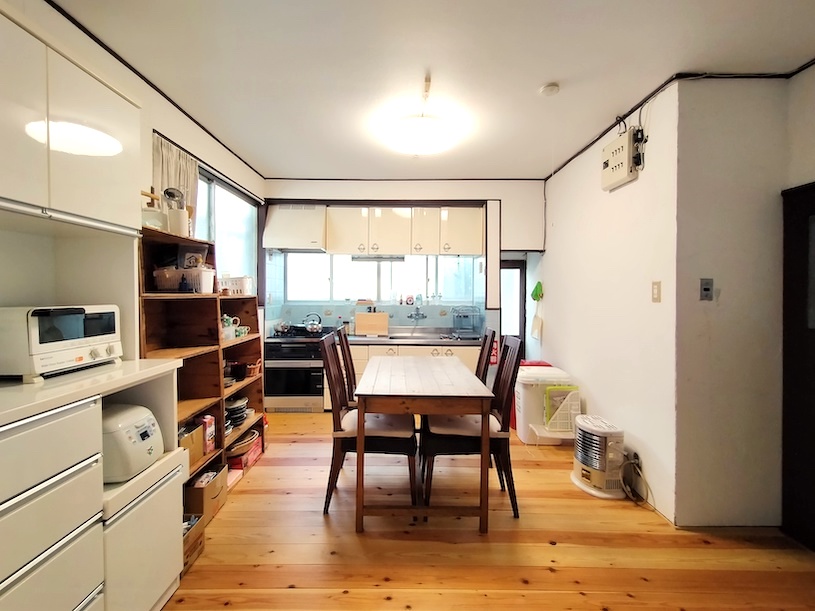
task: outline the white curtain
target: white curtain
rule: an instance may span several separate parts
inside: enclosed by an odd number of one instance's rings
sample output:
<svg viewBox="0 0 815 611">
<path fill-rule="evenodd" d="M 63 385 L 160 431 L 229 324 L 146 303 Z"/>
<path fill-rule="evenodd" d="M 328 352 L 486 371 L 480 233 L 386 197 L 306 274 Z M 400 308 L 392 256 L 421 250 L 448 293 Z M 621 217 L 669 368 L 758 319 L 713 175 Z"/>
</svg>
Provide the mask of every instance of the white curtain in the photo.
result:
<svg viewBox="0 0 815 611">
<path fill-rule="evenodd" d="M 179 189 L 185 195 L 185 203 L 194 227 L 199 169 L 198 160 L 157 134 L 153 132 L 153 186 L 157 195 L 161 197 L 162 210 L 167 211 L 163 193 L 166 188 L 171 187 Z"/>
</svg>

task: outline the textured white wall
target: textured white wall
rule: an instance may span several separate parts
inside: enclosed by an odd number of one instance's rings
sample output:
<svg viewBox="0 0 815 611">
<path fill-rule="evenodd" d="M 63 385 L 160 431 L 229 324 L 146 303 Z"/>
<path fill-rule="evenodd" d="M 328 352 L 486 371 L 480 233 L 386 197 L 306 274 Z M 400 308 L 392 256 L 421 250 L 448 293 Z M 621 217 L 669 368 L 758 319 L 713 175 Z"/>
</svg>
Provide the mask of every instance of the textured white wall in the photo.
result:
<svg viewBox="0 0 815 611">
<path fill-rule="evenodd" d="M 675 431 L 675 298 L 677 107 L 677 88 L 674 84 L 647 105 L 644 122 L 648 138 L 645 165 L 637 180 L 608 193 L 600 189 L 601 148 L 616 136 L 613 132 L 562 170 L 547 184 L 547 249 L 537 270 L 529 275 L 541 279 L 544 285 L 544 331 L 539 345 L 530 342 L 530 357 L 540 356 L 570 373 L 581 387 L 588 413 L 598 414 L 625 430 L 626 446 L 639 452 L 657 510 L 671 520 L 674 514 Z M 651 303 L 651 281 L 662 282 L 662 303 Z"/>
<path fill-rule="evenodd" d="M 787 82 L 772 80 L 705 81 L 681 82 L 679 104 L 678 250 L 677 255 L 677 483 L 676 524 L 683 526 L 708 525 L 780 525 L 781 495 L 781 423 L 782 191 L 787 168 Z M 699 278 L 714 278 L 714 302 L 699 301 Z"/>
</svg>

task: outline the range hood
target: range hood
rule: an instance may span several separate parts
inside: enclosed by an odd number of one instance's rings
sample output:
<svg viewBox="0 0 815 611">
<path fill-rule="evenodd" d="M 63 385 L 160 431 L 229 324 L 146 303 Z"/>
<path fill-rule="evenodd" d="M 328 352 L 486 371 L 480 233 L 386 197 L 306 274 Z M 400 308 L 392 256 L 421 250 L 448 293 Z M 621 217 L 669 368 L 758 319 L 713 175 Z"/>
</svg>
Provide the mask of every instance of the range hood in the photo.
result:
<svg viewBox="0 0 815 611">
<path fill-rule="evenodd" d="M 322 204 L 298 203 L 287 203 L 283 204 L 270 204 L 262 238 L 262 247 L 284 251 L 305 252 L 325 252 L 326 248 L 325 230 L 326 226 L 326 205 Z"/>
</svg>

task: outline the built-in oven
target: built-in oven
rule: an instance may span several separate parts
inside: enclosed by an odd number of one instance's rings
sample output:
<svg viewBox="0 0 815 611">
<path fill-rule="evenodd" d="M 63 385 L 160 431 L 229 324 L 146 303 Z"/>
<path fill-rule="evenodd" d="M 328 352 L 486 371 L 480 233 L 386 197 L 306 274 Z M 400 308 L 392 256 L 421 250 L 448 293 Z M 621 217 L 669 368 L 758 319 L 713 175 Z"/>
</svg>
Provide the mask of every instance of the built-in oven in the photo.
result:
<svg viewBox="0 0 815 611">
<path fill-rule="evenodd" d="M 265 344 L 264 355 L 264 410 L 271 412 L 322 412 L 324 408 L 323 390 L 324 378 L 323 363 L 319 345 L 319 338 L 268 338 Z"/>
</svg>

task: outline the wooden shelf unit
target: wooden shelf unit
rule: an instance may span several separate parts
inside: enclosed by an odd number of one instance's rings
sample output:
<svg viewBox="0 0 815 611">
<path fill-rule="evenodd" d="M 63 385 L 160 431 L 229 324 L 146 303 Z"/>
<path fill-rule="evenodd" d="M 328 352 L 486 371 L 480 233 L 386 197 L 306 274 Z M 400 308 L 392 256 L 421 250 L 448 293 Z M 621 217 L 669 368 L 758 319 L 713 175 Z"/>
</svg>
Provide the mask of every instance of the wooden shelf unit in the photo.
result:
<svg viewBox="0 0 815 611">
<path fill-rule="evenodd" d="M 152 271 L 176 262 L 180 246 L 206 252 L 204 262 L 216 268 L 215 243 L 186 238 L 144 226 L 140 243 L 140 347 L 143 358 L 173 358 L 183 360 L 184 366 L 178 370 L 178 427 L 208 415 L 214 417 L 216 429 L 215 449 L 190 466 L 190 479 L 211 464 L 227 463 L 226 452 L 245 432 L 253 429 L 259 432 L 265 449 L 263 407 L 263 371 L 226 387 L 223 369 L 229 360 L 250 364 L 261 362 L 263 357 L 263 321 L 259 319 L 257 299 L 254 295 L 221 296 L 214 293 L 177 293 L 157 290 Z M 226 422 L 225 399 L 247 396 L 248 406 L 255 412 L 226 436 L 225 431 Z M 223 315 L 240 318 L 240 325 L 250 326 L 249 334 L 240 338 L 224 340 L 221 335 L 221 319 Z"/>
</svg>

